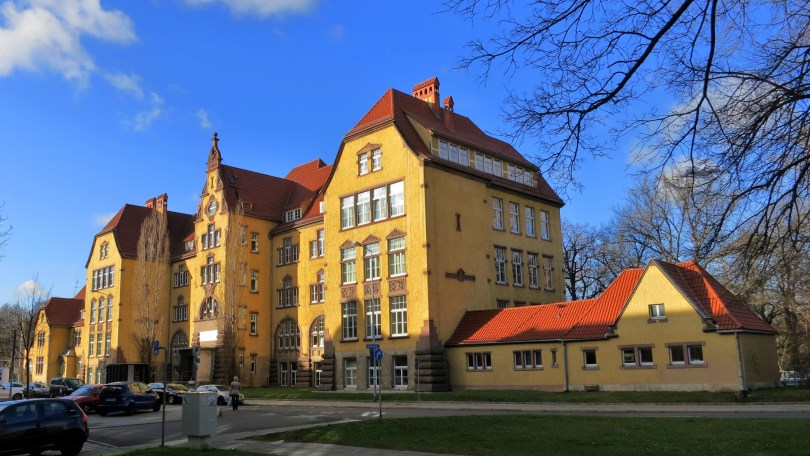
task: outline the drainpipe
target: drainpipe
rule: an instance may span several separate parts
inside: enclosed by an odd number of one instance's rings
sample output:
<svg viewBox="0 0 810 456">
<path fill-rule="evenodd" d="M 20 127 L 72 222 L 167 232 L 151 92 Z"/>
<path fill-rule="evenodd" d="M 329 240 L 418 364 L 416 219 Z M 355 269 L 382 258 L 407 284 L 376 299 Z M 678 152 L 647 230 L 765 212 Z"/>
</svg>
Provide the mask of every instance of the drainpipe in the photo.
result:
<svg viewBox="0 0 810 456">
<path fill-rule="evenodd" d="M 738 365 L 740 388 L 740 395 L 743 399 L 747 393 L 747 388 L 745 376 L 744 364 L 744 360 L 742 351 L 741 342 L 739 336 L 739 332 L 735 332 L 735 337 L 737 346 L 738 356 Z"/>
<path fill-rule="evenodd" d="M 567 392 L 569 391 L 569 387 L 568 356 L 567 346 L 565 340 L 561 340 L 563 348 L 563 353 L 564 375 L 564 391 Z"/>
</svg>

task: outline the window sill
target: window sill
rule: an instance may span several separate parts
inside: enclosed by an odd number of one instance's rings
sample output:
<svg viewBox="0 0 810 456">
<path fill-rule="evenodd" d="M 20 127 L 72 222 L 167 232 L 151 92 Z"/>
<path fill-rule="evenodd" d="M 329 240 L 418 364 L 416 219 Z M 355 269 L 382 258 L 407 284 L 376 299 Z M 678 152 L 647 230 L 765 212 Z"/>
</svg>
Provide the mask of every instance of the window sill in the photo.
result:
<svg viewBox="0 0 810 456">
<path fill-rule="evenodd" d="M 496 285 L 508 286 L 508 283 L 506 282 L 501 282 L 495 281 Z"/>
<path fill-rule="evenodd" d="M 592 370 L 600 370 L 599 366 L 583 366 L 582 369 L 585 370 L 591 371 Z"/>
<path fill-rule="evenodd" d="M 258 337 L 258 333 L 249 333 L 249 336 L 254 337 Z"/>
<path fill-rule="evenodd" d="M 518 288 L 524 288 L 524 285 L 522 284 L 513 284 L 513 287 Z"/>
<path fill-rule="evenodd" d="M 554 292 L 556 290 L 553 288 L 544 287 L 544 291 L 550 292 Z"/>
<path fill-rule="evenodd" d="M 658 367 L 654 364 L 650 364 L 652 365 L 622 365 L 619 369 L 626 370 L 636 370 L 651 369 L 655 369 Z"/>
<path fill-rule="evenodd" d="M 705 363 L 701 364 L 671 364 L 667 365 L 667 369 L 679 369 L 700 368 L 706 368 L 709 366 Z"/>
<path fill-rule="evenodd" d="M 396 334 L 388 337 L 389 340 L 402 339 L 406 339 L 410 337 L 408 334 Z"/>
<path fill-rule="evenodd" d="M 341 339 L 341 342 L 346 343 L 357 342 L 360 340 L 357 338 L 349 338 L 347 339 Z"/>
</svg>

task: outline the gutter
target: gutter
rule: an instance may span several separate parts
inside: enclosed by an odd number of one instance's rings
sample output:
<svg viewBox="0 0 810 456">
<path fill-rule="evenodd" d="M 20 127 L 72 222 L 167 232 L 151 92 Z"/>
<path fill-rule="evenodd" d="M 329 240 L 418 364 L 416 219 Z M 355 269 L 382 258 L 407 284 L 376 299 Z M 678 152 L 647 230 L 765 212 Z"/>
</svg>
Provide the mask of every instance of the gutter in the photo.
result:
<svg viewBox="0 0 810 456">
<path fill-rule="evenodd" d="M 569 392 L 569 385 L 568 354 L 567 345 L 565 340 L 561 340 L 563 348 L 563 353 L 564 375 L 564 392 Z"/>
<path fill-rule="evenodd" d="M 745 376 L 744 364 L 744 360 L 742 352 L 741 342 L 739 336 L 739 332 L 735 332 L 735 337 L 737 346 L 738 358 L 738 367 L 740 387 L 740 393 L 743 398 L 747 392 L 747 388 Z"/>
</svg>

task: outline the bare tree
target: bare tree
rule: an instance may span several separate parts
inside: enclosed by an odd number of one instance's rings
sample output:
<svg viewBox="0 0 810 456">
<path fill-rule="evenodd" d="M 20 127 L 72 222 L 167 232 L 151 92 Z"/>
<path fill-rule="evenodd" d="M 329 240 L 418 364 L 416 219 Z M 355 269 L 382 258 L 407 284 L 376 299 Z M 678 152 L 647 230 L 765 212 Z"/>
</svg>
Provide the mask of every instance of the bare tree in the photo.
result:
<svg viewBox="0 0 810 456">
<path fill-rule="evenodd" d="M 134 308 L 134 323 L 132 327 L 131 338 L 136 348 L 140 361 L 152 364 L 152 343 L 160 338 L 169 298 L 169 240 L 166 214 L 159 210 L 153 210 L 151 214 L 143 221 L 137 248 L 137 268 L 133 290 Z"/>
<path fill-rule="evenodd" d="M 12 228 L 11 226 L 5 227 L 7 221 L 7 217 L 0 215 L 0 260 L 4 259 L 4 255 L 3 250 L 7 242 L 10 237 Z M 0 210 L 5 206 L 5 203 L 0 204 Z"/>
<path fill-rule="evenodd" d="M 50 291 L 46 291 L 38 281 L 37 276 L 19 286 L 15 294 L 14 300 L 6 314 L 11 319 L 9 328 L 17 334 L 17 353 L 14 353 L 14 357 L 25 360 L 25 385 L 30 384 L 30 352 L 33 347 L 37 337 L 36 328 L 39 313 L 50 296 Z"/>
<path fill-rule="evenodd" d="M 244 205 L 240 199 L 233 208 L 229 208 L 228 228 L 225 243 L 225 268 L 223 280 L 224 298 L 221 321 L 223 334 L 222 351 L 224 355 L 224 369 L 226 382 L 239 373 L 237 351 L 243 343 L 247 315 L 246 311 L 245 298 L 248 284 L 247 257 L 248 241 L 246 227 L 243 223 Z"/>
<path fill-rule="evenodd" d="M 575 172 L 581 161 L 608 153 L 601 131 L 605 123 L 614 128 L 615 139 L 627 133 L 642 138 L 633 157 L 651 174 L 674 162 L 687 162 L 696 171 L 707 163 L 713 164 L 734 203 L 728 209 L 741 213 L 724 212 L 716 222 L 730 230 L 745 226 L 753 242 L 745 243 L 746 250 L 768 251 L 775 244 L 796 237 L 810 216 L 798 203 L 810 196 L 810 40 L 810 8 L 805 0 L 755 0 L 650 2 L 618 2 L 602 0 L 534 0 L 526 4 L 509 0 L 447 0 L 446 9 L 473 19 L 483 16 L 490 22 L 503 25 L 501 33 L 469 43 L 470 54 L 461 61 L 461 67 L 477 69 L 484 80 L 497 65 L 511 75 L 525 73 L 537 84 L 526 90 L 513 89 L 507 98 L 507 118 L 513 125 L 513 137 L 536 137 L 542 153 L 534 157 L 544 173 L 559 183 L 576 185 Z M 775 229 L 781 226 L 794 227 L 794 232 Z"/>
<path fill-rule="evenodd" d="M 563 220 L 562 226 L 563 238 L 563 272 L 565 279 L 565 287 L 567 299 L 574 300 L 593 298 L 599 295 L 607 286 L 613 277 L 606 277 L 604 269 L 598 260 L 597 252 L 601 245 L 600 228 L 585 224 L 576 224 Z"/>
</svg>

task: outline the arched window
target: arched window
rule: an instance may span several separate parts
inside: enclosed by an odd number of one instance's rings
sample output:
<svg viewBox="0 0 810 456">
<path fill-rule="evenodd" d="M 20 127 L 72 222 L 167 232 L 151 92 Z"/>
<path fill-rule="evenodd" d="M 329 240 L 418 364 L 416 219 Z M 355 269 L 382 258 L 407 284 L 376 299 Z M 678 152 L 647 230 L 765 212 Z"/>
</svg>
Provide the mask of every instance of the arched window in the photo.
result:
<svg viewBox="0 0 810 456">
<path fill-rule="evenodd" d="M 324 348 L 324 316 L 322 315 L 316 318 L 313 323 L 311 327 L 311 333 L 310 346 L 313 348 Z"/>
<path fill-rule="evenodd" d="M 214 318 L 218 316 L 218 304 L 217 300 L 213 297 L 209 297 L 204 300 L 203 304 L 200 309 L 200 318 L 203 319 L 210 318 Z"/>
<path fill-rule="evenodd" d="M 300 350 L 300 332 L 297 323 L 293 320 L 285 320 L 279 324 L 279 328 L 277 332 L 278 339 L 278 350 Z"/>
</svg>

